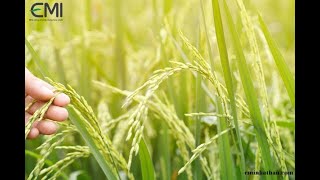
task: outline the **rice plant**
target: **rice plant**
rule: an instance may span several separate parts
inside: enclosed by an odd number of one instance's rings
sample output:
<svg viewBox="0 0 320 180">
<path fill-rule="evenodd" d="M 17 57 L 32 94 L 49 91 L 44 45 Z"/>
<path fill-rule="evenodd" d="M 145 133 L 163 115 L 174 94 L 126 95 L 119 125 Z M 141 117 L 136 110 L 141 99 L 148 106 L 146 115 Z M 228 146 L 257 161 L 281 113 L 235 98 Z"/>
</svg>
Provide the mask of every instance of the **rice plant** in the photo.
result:
<svg viewBox="0 0 320 180">
<path fill-rule="evenodd" d="M 80 1 L 70 0 L 63 2 L 63 21 L 29 21 L 30 16 L 29 9 L 33 2 L 26 1 L 25 63 L 27 68 L 35 75 L 51 84 L 55 89 L 56 94 L 63 93 L 69 96 L 71 101 L 67 108 L 69 116 L 67 121 L 58 122 L 59 130 L 56 134 L 26 141 L 25 158 L 25 178 L 29 180 L 38 179 L 162 179 L 190 179 L 295 179 L 295 109 L 294 52 L 295 48 L 294 31 L 294 1 L 242 0 L 194 0 L 186 1 L 178 0 L 126 1 L 94 0 Z M 33 114 L 25 126 L 26 138 L 33 123 L 42 120 L 54 97 Z M 264 175 L 247 174 L 260 171 L 281 172 L 292 172 L 292 174 Z M 36 102 L 32 102 L 25 107 L 26 111 Z"/>
</svg>

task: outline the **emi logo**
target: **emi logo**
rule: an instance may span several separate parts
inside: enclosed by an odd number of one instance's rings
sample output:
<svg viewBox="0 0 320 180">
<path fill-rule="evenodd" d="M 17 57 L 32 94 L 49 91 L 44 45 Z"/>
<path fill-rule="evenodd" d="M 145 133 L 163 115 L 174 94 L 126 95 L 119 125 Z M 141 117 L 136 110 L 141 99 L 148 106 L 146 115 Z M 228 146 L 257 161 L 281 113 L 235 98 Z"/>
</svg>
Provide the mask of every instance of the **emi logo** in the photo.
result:
<svg viewBox="0 0 320 180">
<path fill-rule="evenodd" d="M 57 19 L 62 20 L 63 14 L 63 3 L 55 3 L 51 5 L 48 3 L 35 3 L 31 5 L 30 11 L 33 17 L 40 18 L 43 20 L 53 20 L 59 18 Z M 32 20 L 36 20 L 34 19 L 29 19 Z M 49 18 L 51 19 L 48 19 Z"/>
</svg>

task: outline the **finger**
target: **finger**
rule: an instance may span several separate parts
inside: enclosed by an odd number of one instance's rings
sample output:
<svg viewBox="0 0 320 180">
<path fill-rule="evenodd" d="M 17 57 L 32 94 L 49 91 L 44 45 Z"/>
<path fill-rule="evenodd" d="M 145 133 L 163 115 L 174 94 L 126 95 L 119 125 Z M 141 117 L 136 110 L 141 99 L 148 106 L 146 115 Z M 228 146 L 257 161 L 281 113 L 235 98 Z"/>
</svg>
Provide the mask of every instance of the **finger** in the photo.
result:
<svg viewBox="0 0 320 180">
<path fill-rule="evenodd" d="M 55 99 L 54 98 L 53 104 L 59 106 L 64 107 L 70 103 L 70 97 L 63 93 L 59 93 Z M 32 97 L 27 95 L 26 93 L 25 96 L 26 100 L 27 100 L 27 97 L 29 101 L 26 101 L 25 102 L 25 108 L 29 103 L 33 102 L 29 99 L 31 98 L 33 101 L 33 98 Z M 47 83 L 43 81 L 43 83 L 46 83 L 47 85 L 44 86 L 48 87 L 51 91 L 51 89 L 55 89 L 53 87 L 48 84 Z"/>
<path fill-rule="evenodd" d="M 53 134 L 57 131 L 58 127 L 57 127 L 56 123 L 53 122 L 48 120 L 42 120 L 38 122 L 37 126 L 36 126 L 40 133 L 45 135 L 49 135 Z"/>
<path fill-rule="evenodd" d="M 25 112 L 25 125 L 29 120 L 29 119 L 32 115 L 27 112 Z"/>
<path fill-rule="evenodd" d="M 53 97 L 54 95 L 53 91 L 48 88 L 43 81 L 39 79 L 29 72 L 29 70 L 25 68 L 25 93 L 29 95 L 35 99 L 43 101 L 46 101 Z"/>
<path fill-rule="evenodd" d="M 29 133 L 27 137 L 29 139 L 36 139 L 34 138 L 38 137 L 39 133 L 39 130 L 36 128 L 32 128 Z"/>
<path fill-rule="evenodd" d="M 32 139 L 36 138 L 39 134 L 39 131 L 36 127 L 38 123 L 37 121 L 33 123 L 32 126 L 32 127 L 27 137 L 28 139 Z M 25 124 L 27 123 L 32 115 L 27 112 L 25 112 Z"/>
<path fill-rule="evenodd" d="M 67 97 L 67 95 L 63 93 L 59 93 L 55 99 L 54 98 L 53 104 L 58 105 L 56 106 L 61 106 L 63 107 L 70 103 L 70 99 L 68 95 Z M 43 84 L 44 86 L 53 91 L 56 89 L 53 86 L 46 82 L 40 79 L 40 80 Z"/>
<path fill-rule="evenodd" d="M 32 115 L 27 112 L 25 112 L 25 123 L 26 125 Z M 36 122 L 33 122 L 32 127 L 36 127 L 38 123 L 38 121 L 34 121 Z"/>
<path fill-rule="evenodd" d="M 70 99 L 66 94 L 62 93 L 58 94 L 60 95 L 56 95 L 58 96 L 54 99 L 53 104 L 59 106 L 63 107 L 69 104 L 70 103 Z"/>
<path fill-rule="evenodd" d="M 37 128 L 37 126 L 40 121 L 35 121 L 32 125 L 33 128 Z"/>
<path fill-rule="evenodd" d="M 30 113 L 26 112 L 25 113 L 25 123 L 26 125 L 32 115 Z M 33 126 L 30 126 L 35 128 L 37 126 L 38 122 L 39 121 L 35 121 L 32 125 Z"/>
<path fill-rule="evenodd" d="M 51 120 L 58 121 L 63 121 L 67 119 L 68 117 L 68 111 L 64 108 L 59 106 L 51 105 L 50 105 L 47 111 L 44 116 L 44 118 L 53 119 Z M 37 110 L 42 107 L 45 103 L 43 102 L 37 102 L 31 106 L 27 111 L 30 114 L 32 114 Z"/>
<path fill-rule="evenodd" d="M 30 96 L 26 96 L 25 99 L 25 107 L 29 105 L 34 99 Z"/>
</svg>

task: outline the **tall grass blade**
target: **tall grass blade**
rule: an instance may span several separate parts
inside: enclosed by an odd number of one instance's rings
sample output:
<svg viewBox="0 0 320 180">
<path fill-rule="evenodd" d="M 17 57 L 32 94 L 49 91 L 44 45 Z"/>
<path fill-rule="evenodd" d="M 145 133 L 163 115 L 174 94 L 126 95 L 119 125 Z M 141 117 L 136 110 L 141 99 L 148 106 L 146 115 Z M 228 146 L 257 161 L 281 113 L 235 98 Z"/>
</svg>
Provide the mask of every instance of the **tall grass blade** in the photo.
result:
<svg viewBox="0 0 320 180">
<path fill-rule="evenodd" d="M 243 26 L 246 35 L 249 40 L 250 49 L 253 54 L 254 67 L 254 71 L 258 78 L 258 89 L 257 93 L 261 98 L 263 106 L 261 110 L 263 113 L 265 118 L 266 132 L 269 142 L 269 144 L 273 144 L 271 149 L 273 154 L 274 153 L 279 156 L 275 156 L 277 162 L 280 162 L 280 165 L 283 172 L 289 171 L 287 170 L 284 158 L 283 149 L 281 142 L 278 128 L 275 123 L 275 121 L 270 118 L 270 106 L 268 98 L 267 87 L 264 70 L 263 69 L 257 41 L 254 30 L 254 26 L 250 17 L 247 12 L 246 8 L 242 0 L 236 0 L 237 4 L 239 8 L 239 12 Z M 287 179 L 287 176 L 283 175 L 283 179 Z M 265 46 L 268 46 L 267 43 L 264 43 Z M 266 67 L 269 64 L 265 64 Z"/>
<path fill-rule="evenodd" d="M 60 79 L 61 83 L 66 84 L 67 82 L 65 73 L 64 68 L 65 70 L 64 65 L 62 61 L 62 59 L 59 52 L 61 52 L 56 48 L 55 47 L 54 51 L 56 62 L 56 69 L 58 73 L 59 77 L 59 81 Z"/>
<path fill-rule="evenodd" d="M 240 74 L 240 76 L 245 94 L 252 122 L 255 129 L 256 137 L 261 150 L 262 159 L 265 170 L 276 170 L 273 161 L 270 151 L 265 129 L 263 122 L 263 118 L 260 110 L 257 95 L 255 91 L 251 77 L 249 73 L 249 70 L 247 66 L 246 61 L 239 38 L 237 33 L 231 16 L 230 11 L 225 1 L 224 2 L 224 7 L 226 14 L 229 29 L 231 33 L 231 37 L 237 58 L 238 69 Z M 266 176 L 267 179 L 275 179 L 275 176 Z"/>
<path fill-rule="evenodd" d="M 117 178 L 110 166 L 107 162 L 106 157 L 102 154 L 97 146 L 94 141 L 93 138 L 88 131 L 87 132 L 86 126 L 81 117 L 79 117 L 75 110 L 75 109 L 68 107 L 69 117 L 71 121 L 77 128 L 83 138 L 90 149 L 90 150 L 99 164 L 101 168 L 105 174 L 108 179 L 109 180 L 117 180 Z"/>
<path fill-rule="evenodd" d="M 66 84 L 67 83 L 65 69 L 64 65 L 63 60 L 60 54 L 61 50 L 60 49 L 56 44 L 60 44 L 55 42 L 53 48 L 54 53 L 54 57 L 56 64 L 56 71 L 59 78 L 59 80 L 62 84 Z M 54 24 L 50 24 L 50 30 L 52 34 L 52 36 L 56 37 L 55 39 L 58 43 L 61 39 L 60 35 L 57 31 L 53 25 Z"/>
<path fill-rule="evenodd" d="M 219 136 L 218 140 L 219 146 L 219 155 L 221 171 L 221 179 L 224 180 L 232 180 L 236 178 L 236 172 L 234 166 L 234 164 L 232 158 L 230 143 L 228 134 L 224 134 L 220 136 Z M 228 129 L 227 125 L 226 118 L 222 117 L 219 117 L 218 124 L 218 132 L 219 134 L 223 132 Z M 224 113 L 221 100 L 219 98 L 215 98 L 217 99 L 217 108 L 219 113 Z"/>
<path fill-rule="evenodd" d="M 203 91 L 201 88 L 202 77 L 199 74 L 196 78 L 196 112 L 204 112 L 206 111 L 205 104 L 204 92 Z M 197 116 L 199 117 L 195 117 L 195 139 L 195 147 L 197 147 L 201 142 L 200 143 L 201 137 L 201 117 Z M 196 159 L 194 165 L 194 178 L 198 180 L 202 179 L 202 173 L 201 168 L 200 159 Z"/>
<path fill-rule="evenodd" d="M 213 50 L 210 43 L 210 36 L 209 36 L 206 24 L 206 20 L 204 11 L 204 7 L 203 0 L 200 0 L 201 11 L 202 13 L 202 18 L 204 26 L 205 33 L 206 37 L 207 46 L 209 54 L 210 59 L 210 63 L 212 71 L 214 70 L 213 65 L 214 64 L 213 57 Z"/>
<path fill-rule="evenodd" d="M 259 19 L 260 25 L 265 37 L 270 49 L 279 72 L 281 77 L 283 81 L 287 91 L 290 99 L 293 106 L 295 106 L 295 83 L 294 78 L 291 72 L 290 71 L 288 66 L 285 61 L 283 56 L 280 51 L 276 43 L 273 39 L 267 27 L 260 14 L 259 15 Z"/>
<path fill-rule="evenodd" d="M 207 108 L 205 96 L 203 89 L 201 87 L 202 81 L 202 77 L 198 75 L 196 78 L 196 112 L 206 112 L 206 106 Z M 196 118 L 195 116 L 195 147 L 197 147 L 201 142 L 201 132 L 202 134 L 201 127 L 201 117 L 197 116 Z M 194 167 L 193 171 L 194 175 L 193 175 L 194 180 L 202 180 L 203 175 L 202 174 L 200 158 L 197 158 L 194 163 Z M 197 39 L 196 41 L 196 45 L 197 49 L 200 49 L 201 34 L 200 33 L 200 25 L 199 23 L 199 28 L 197 28 L 196 35 Z"/>
<path fill-rule="evenodd" d="M 218 0 L 214 0 L 212 1 L 212 5 L 214 16 L 214 21 L 219 50 L 220 54 L 220 58 L 223 70 L 224 77 L 228 94 L 230 101 L 231 109 L 237 137 L 238 144 L 238 148 L 240 153 L 240 157 L 241 161 L 240 166 L 241 171 L 244 172 L 245 170 L 245 161 L 242 144 L 241 139 L 238 122 L 237 113 L 236 103 L 235 99 L 233 83 L 231 71 L 230 69 L 228 55 L 225 41 L 224 32 L 224 31 L 221 18 L 220 9 Z M 242 174 L 241 178 L 246 179 L 243 172 Z"/>
<path fill-rule="evenodd" d="M 159 150 L 160 148 L 160 153 L 161 179 L 170 179 L 171 167 L 172 166 L 170 160 L 170 152 L 171 144 L 170 146 L 171 141 L 170 136 L 168 131 L 169 131 L 168 127 L 165 122 L 161 122 L 161 125 L 160 125 L 163 130 L 160 135 L 159 141 L 160 141 L 158 148 Z"/>
<path fill-rule="evenodd" d="M 127 70 L 127 66 L 125 54 L 124 45 L 123 47 L 124 31 L 123 20 L 124 16 L 122 16 L 122 7 L 123 1 L 121 0 L 115 0 L 114 2 L 113 0 L 114 6 L 114 13 L 115 21 L 114 19 L 115 25 L 116 39 L 114 47 L 114 56 L 116 63 L 115 61 L 114 77 L 116 78 L 116 82 L 118 82 L 118 86 L 122 88 L 122 89 L 126 89 Z"/>
<path fill-rule="evenodd" d="M 140 149 L 139 152 L 139 156 L 141 165 L 142 179 L 145 180 L 154 180 L 155 178 L 154 173 L 154 169 L 151 157 L 147 147 L 143 138 L 142 138 L 139 144 Z"/>
<path fill-rule="evenodd" d="M 78 75 L 80 80 L 78 83 L 79 83 L 79 88 L 80 92 L 91 105 L 91 93 L 90 95 L 91 89 L 91 85 L 90 80 L 92 76 L 91 73 L 90 65 L 91 65 L 89 60 L 90 58 L 90 50 L 86 47 L 85 43 L 86 39 L 83 39 L 82 49 L 82 53 L 83 55 L 80 60 L 80 70 Z"/>
<path fill-rule="evenodd" d="M 28 41 L 26 37 L 25 40 L 25 44 L 27 47 L 32 56 L 33 59 L 36 65 L 38 70 L 40 73 L 42 77 L 42 78 L 47 77 L 53 78 L 51 77 L 47 69 L 47 66 L 45 66 L 40 58 L 33 48 L 29 41 Z"/>
</svg>

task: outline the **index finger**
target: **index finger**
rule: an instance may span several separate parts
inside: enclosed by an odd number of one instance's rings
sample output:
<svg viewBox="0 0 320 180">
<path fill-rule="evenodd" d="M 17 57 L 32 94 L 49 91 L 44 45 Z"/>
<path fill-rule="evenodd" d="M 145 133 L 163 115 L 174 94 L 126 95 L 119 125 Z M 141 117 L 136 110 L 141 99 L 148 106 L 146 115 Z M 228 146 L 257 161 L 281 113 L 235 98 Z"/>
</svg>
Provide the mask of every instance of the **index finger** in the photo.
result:
<svg viewBox="0 0 320 180">
<path fill-rule="evenodd" d="M 25 69 L 25 93 L 37 100 L 43 101 L 47 101 L 53 97 L 54 95 L 53 91 L 51 90 L 46 86 L 42 80 L 36 77 L 26 68 Z"/>
</svg>

